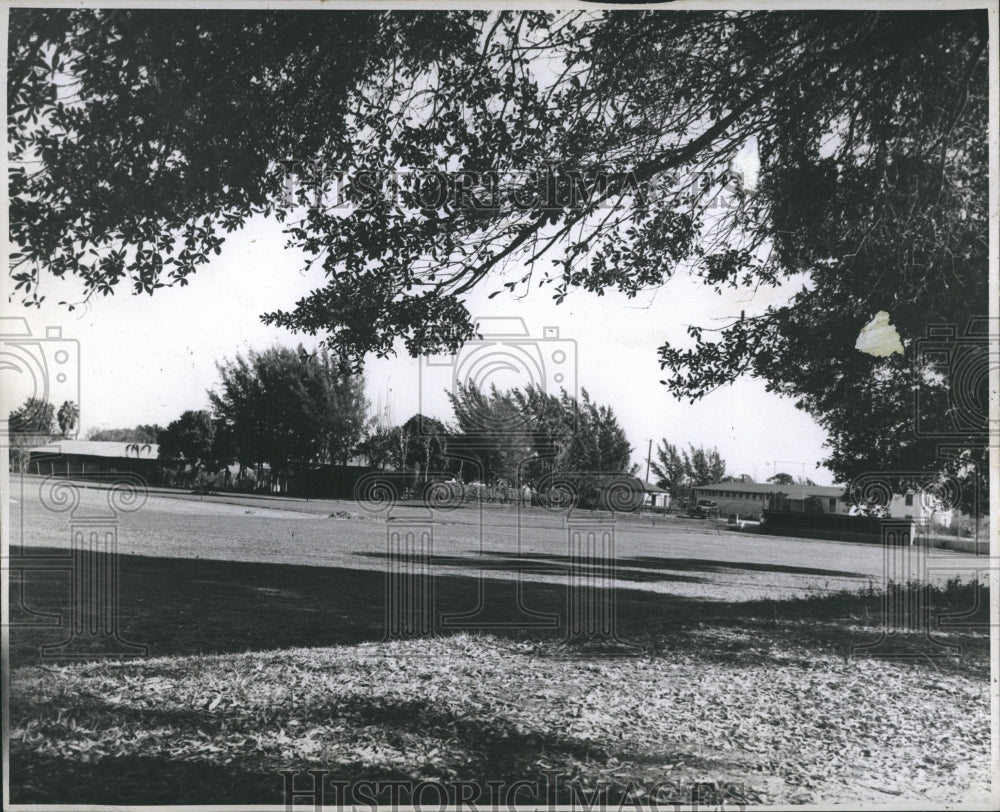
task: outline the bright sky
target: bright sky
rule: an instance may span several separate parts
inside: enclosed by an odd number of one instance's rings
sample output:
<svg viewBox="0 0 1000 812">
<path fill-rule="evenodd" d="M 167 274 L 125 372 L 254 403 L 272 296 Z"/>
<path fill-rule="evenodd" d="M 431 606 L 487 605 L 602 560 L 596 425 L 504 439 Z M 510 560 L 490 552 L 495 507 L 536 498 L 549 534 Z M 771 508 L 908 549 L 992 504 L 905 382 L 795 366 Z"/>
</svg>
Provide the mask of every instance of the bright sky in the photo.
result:
<svg viewBox="0 0 1000 812">
<path fill-rule="evenodd" d="M 544 355 L 542 377 L 553 386 L 555 348 L 567 353 L 562 368 L 570 367 L 575 351 L 577 387 L 585 387 L 596 402 L 613 406 L 634 448 L 633 457 L 643 475 L 649 438 L 676 443 L 716 446 L 733 474 L 749 474 L 759 481 L 782 469 L 796 476 L 804 473 L 820 484 L 831 484 L 831 474 L 816 465 L 824 455 L 824 432 L 789 400 L 766 392 L 762 381 L 745 380 L 715 392 L 694 405 L 674 400 L 662 384 L 656 349 L 666 338 L 683 341 L 687 324 L 720 325 L 744 309 L 750 314 L 788 295 L 768 289 L 725 298 L 680 276 L 649 297 L 629 301 L 623 296 L 576 293 L 557 307 L 545 287 L 520 300 L 501 294 L 489 301 L 490 288 L 477 292 L 469 304 L 474 316 L 522 318 L 531 338 L 542 338 L 547 327 L 559 328 L 559 340 L 543 339 L 525 352 Z M 193 276 L 188 287 L 159 290 L 154 297 L 119 294 L 94 300 L 86 308 L 70 314 L 55 303 L 73 295 L 73 285 L 45 277 L 41 293 L 48 297 L 41 312 L 4 304 L 3 316 L 26 317 L 34 336 L 45 336 L 47 326 L 61 326 L 63 339 L 79 342 L 79 397 L 82 438 L 89 429 L 171 422 L 184 410 L 208 407 L 206 391 L 218 383 L 215 361 L 276 342 L 313 348 L 318 340 L 261 324 L 261 312 L 288 307 L 322 282 L 322 270 L 301 274 L 301 257 L 285 249 L 280 224 L 256 219 L 243 232 L 230 236 L 219 258 Z M 375 403 L 389 403 L 395 423 L 402 422 L 417 411 L 449 421 L 453 416 L 442 389 L 450 384 L 450 367 L 432 368 L 405 355 L 390 360 L 371 359 L 366 370 L 368 396 Z M 26 374 L 0 369 L 0 384 L 7 404 L 22 402 L 32 387 Z M 77 376 L 72 373 L 62 385 L 53 380 L 47 398 L 56 404 L 75 398 Z M 490 378 L 502 386 L 528 381 L 500 371 Z M 46 344 L 50 365 L 58 348 L 55 341 Z M 572 388 L 572 371 L 562 384 Z M 67 345 L 72 366 L 73 343 Z"/>
</svg>

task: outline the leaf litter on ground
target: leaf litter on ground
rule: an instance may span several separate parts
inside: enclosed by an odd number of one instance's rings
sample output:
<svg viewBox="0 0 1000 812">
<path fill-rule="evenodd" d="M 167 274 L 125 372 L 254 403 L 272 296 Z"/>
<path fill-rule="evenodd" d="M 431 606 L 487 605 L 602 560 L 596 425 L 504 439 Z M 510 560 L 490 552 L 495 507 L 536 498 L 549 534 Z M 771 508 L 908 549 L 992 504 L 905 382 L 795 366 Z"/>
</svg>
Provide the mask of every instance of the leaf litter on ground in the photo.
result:
<svg viewBox="0 0 1000 812">
<path fill-rule="evenodd" d="M 348 781 L 386 772 L 433 780 L 532 780 L 543 769 L 555 769 L 586 787 L 607 786 L 622 794 L 631 786 L 666 781 L 685 788 L 717 781 L 740 787 L 745 798 L 770 803 L 877 801 L 888 797 L 943 802 L 986 797 L 989 785 L 989 683 L 978 674 L 930 670 L 916 662 L 879 662 L 817 652 L 804 659 L 800 651 L 763 640 L 758 655 L 731 662 L 687 652 L 593 659 L 569 656 L 556 645 L 463 634 L 446 638 L 223 656 L 178 657 L 119 663 L 94 662 L 60 669 L 22 668 L 13 675 L 11 746 L 18 759 L 53 757 L 94 761 L 127 755 L 224 765 L 273 776 L 281 769 L 331 769 Z M 704 629 L 706 651 L 720 636 Z"/>
</svg>

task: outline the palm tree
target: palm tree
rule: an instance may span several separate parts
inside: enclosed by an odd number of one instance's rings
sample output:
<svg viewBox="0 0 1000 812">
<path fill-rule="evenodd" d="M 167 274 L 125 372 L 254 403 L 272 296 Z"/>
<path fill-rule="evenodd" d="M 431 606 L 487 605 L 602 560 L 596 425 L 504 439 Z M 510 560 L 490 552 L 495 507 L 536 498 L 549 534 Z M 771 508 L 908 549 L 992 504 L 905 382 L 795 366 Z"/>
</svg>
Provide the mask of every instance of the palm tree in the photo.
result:
<svg viewBox="0 0 1000 812">
<path fill-rule="evenodd" d="M 76 426 L 79 415 L 79 408 L 75 402 L 67 400 L 60 407 L 57 414 L 57 420 L 61 435 L 66 438 Z"/>
</svg>

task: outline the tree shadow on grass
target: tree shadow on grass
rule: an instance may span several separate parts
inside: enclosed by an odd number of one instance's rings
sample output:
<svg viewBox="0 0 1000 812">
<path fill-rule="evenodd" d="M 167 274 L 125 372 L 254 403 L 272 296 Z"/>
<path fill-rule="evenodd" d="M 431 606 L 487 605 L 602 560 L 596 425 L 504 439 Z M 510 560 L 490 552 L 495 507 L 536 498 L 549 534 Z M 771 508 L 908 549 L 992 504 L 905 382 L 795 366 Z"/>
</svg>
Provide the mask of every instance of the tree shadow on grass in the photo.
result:
<svg viewBox="0 0 1000 812">
<path fill-rule="evenodd" d="M 354 644 L 387 640 L 387 571 L 121 555 L 119 559 L 118 627 L 123 639 L 148 647 L 148 656 L 206 654 Z M 714 601 L 708 584 L 704 599 L 617 586 L 613 592 L 594 588 L 584 593 L 592 610 L 598 611 L 602 602 L 613 610 L 617 638 L 661 652 L 673 651 L 736 662 L 760 659 L 762 639 L 799 649 L 804 658 L 818 652 L 849 654 L 851 648 L 877 640 L 883 609 L 882 597 L 874 591 L 858 594 L 837 593 L 801 599 L 730 602 Z M 596 650 L 567 633 L 567 584 L 489 577 L 481 559 L 454 558 L 467 571 L 410 578 L 394 598 L 416 595 L 414 590 L 433 589 L 434 619 L 415 611 L 412 619 L 417 630 L 426 622 L 439 635 L 478 631 L 520 640 L 567 641 L 566 652 L 592 657 Z M 55 613 L 63 619 L 60 628 L 10 628 L 10 666 L 74 660 L 40 656 L 40 646 L 57 644 L 67 637 L 71 594 L 68 573 L 41 569 L 23 574 L 26 609 Z M 971 588 L 948 595 L 954 611 L 979 602 L 971 620 L 985 627 L 959 633 L 955 639 L 979 651 L 988 641 L 988 600 Z M 85 638 L 83 660 L 102 655 L 100 638 Z M 719 644 L 706 646 L 705 626 L 720 630 Z M 551 556 L 551 573 L 566 572 L 558 556 Z M 694 559 L 682 559 L 693 572 L 699 564 Z M 501 561 L 501 569 L 512 569 L 516 562 Z M 662 559 L 665 568 L 678 560 Z M 652 566 L 661 559 L 641 559 Z M 706 560 L 705 567 L 721 564 Z"/>
<path fill-rule="evenodd" d="M 177 761 L 166 758 L 127 756 L 103 758 L 93 761 L 23 751 L 15 744 L 10 752 L 10 798 L 12 803 L 31 804 L 102 804 L 113 805 L 234 804 L 281 803 L 279 777 L 241 769 L 234 765 L 217 765 L 200 761 Z"/>
<path fill-rule="evenodd" d="M 635 755 L 552 730 L 523 730 L 504 717 L 491 714 L 456 713 L 427 699 L 354 695 L 271 709 L 266 726 L 234 709 L 194 713 L 182 708 L 132 708 L 90 696 L 81 709 L 83 725 L 97 717 L 105 730 L 165 728 L 174 730 L 177 740 L 189 733 L 218 741 L 248 732 L 265 735 L 288 729 L 292 718 L 328 724 L 330 745 L 342 755 L 344 742 L 336 723 L 345 719 L 357 733 L 360 750 L 370 738 L 390 743 L 401 765 L 374 764 L 319 754 L 309 759 L 260 749 L 226 764 L 221 760 L 232 757 L 229 750 L 199 759 L 172 760 L 142 755 L 74 759 L 33 752 L 23 742 L 14 742 L 11 754 L 12 801 L 20 803 L 187 804 L 285 803 L 283 770 L 295 770 L 294 787 L 308 791 L 314 784 L 307 770 L 326 770 L 327 803 L 342 802 L 329 782 L 408 781 L 411 787 L 426 777 L 451 790 L 450 803 L 456 803 L 454 782 L 471 782 L 485 789 L 490 781 L 511 789 L 517 782 L 540 780 L 539 763 L 572 768 L 582 763 L 600 771 Z M 684 751 L 654 758 L 719 775 L 738 765 L 734 762 Z M 568 804 L 572 798 L 565 784 L 547 800 Z M 433 765 L 426 761 L 427 749 L 442 744 L 446 751 Z M 412 797 L 404 788 L 396 800 L 407 806 Z M 388 794 L 378 800 L 389 803 Z"/>
<path fill-rule="evenodd" d="M 515 574 L 567 575 L 571 572 L 578 574 L 602 574 L 608 570 L 607 560 L 583 556 L 572 558 L 568 556 L 524 553 L 516 556 L 493 552 L 470 553 L 466 556 L 450 556 L 436 555 L 420 557 L 414 555 L 392 556 L 392 561 L 416 567 L 425 566 L 456 567 L 473 571 L 499 571 Z M 653 582 L 709 583 L 707 578 L 664 571 L 634 571 L 633 559 L 621 558 L 614 561 L 614 575 L 619 580 Z M 384 561 L 389 560 L 389 554 L 366 552 L 357 555 Z"/>
<path fill-rule="evenodd" d="M 727 561 L 723 560 L 643 556 L 620 556 L 613 561 L 621 577 L 628 577 L 622 570 L 634 568 L 641 569 L 679 571 L 694 571 L 708 573 L 722 573 L 736 570 L 768 572 L 834 577 L 865 578 L 862 573 L 824 568 L 803 567 L 773 563 Z M 495 552 L 486 552 L 482 555 L 501 557 L 510 565 L 515 565 L 524 559 L 549 563 L 553 568 L 562 569 L 570 565 L 600 568 L 607 566 L 606 560 L 597 557 L 581 556 L 571 558 L 565 555 L 533 553 L 521 553 L 517 557 Z M 664 580 L 683 580 L 683 576 L 673 576 Z M 691 579 L 704 582 L 704 578 Z"/>
<path fill-rule="evenodd" d="M 178 655 L 356 644 L 385 638 L 386 573 L 381 571 L 132 556 L 120 556 L 120 632 L 125 639 L 148 645 L 150 655 Z M 819 654 L 849 655 L 851 647 L 877 641 L 883 601 L 879 593 L 836 594 L 800 599 L 728 603 L 619 587 L 612 593 L 618 638 L 655 657 L 692 656 L 701 662 L 743 667 L 795 663 L 809 667 Z M 133 756 L 88 760 L 25 752 L 26 745 L 18 742 L 10 754 L 14 802 L 155 803 L 282 803 L 280 769 L 330 769 L 330 780 L 394 780 L 407 777 L 391 770 L 354 763 L 224 764 Z M 360 723 L 420 742 L 435 729 L 450 730 L 464 751 L 459 777 L 472 781 L 532 778 L 541 761 L 584 759 L 590 765 L 609 755 L 556 732 L 524 732 L 478 715 L 458 717 L 418 697 L 411 700 L 359 700 Z M 563 641 L 568 592 L 565 584 L 493 579 L 488 582 L 488 598 L 477 618 L 491 635 L 537 641 L 536 654 L 586 660 L 603 653 L 593 639 Z M 190 708 L 131 709 L 88 695 L 80 705 L 91 704 L 105 718 L 146 726 L 161 724 L 222 734 L 221 722 L 233 723 L 231 712 L 220 708 L 217 714 Z M 469 574 L 432 575 L 437 611 L 459 614 L 475 608 L 482 594 L 474 567 Z M 65 572 L 27 572 L 24 593 L 32 609 L 57 613 L 67 622 L 69 594 Z M 14 668 L 53 662 L 39 657 L 38 645 L 60 642 L 67 630 L 11 628 L 10 662 Z M 529 628 L 511 622 L 511 606 L 552 613 L 561 623 L 550 629 Z M 957 611 L 976 599 L 981 610 L 971 620 L 982 620 L 983 594 L 970 587 L 938 593 L 940 606 Z M 975 655 L 975 674 L 988 674 L 989 648 L 985 633 L 973 632 L 955 638 Z M 928 665 L 924 635 L 894 637 L 896 652 L 917 666 Z M 11 708 L 16 719 L 43 718 L 52 709 L 29 700 Z M 934 669 L 960 667 L 952 655 L 931 664 Z M 469 631 L 459 626 L 447 633 Z"/>
</svg>

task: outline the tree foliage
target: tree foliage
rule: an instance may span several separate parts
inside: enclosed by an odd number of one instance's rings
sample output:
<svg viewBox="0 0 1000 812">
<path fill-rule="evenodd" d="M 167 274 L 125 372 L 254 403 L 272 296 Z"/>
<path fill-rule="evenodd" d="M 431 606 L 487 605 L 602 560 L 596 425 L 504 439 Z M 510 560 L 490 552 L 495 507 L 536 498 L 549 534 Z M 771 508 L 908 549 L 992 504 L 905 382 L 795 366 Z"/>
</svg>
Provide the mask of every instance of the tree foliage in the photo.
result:
<svg viewBox="0 0 1000 812">
<path fill-rule="evenodd" d="M 657 477 L 656 484 L 676 495 L 686 481 L 687 471 L 682 457 L 676 446 L 663 439 L 657 445 L 655 459 L 651 461 L 651 469 Z"/>
<path fill-rule="evenodd" d="M 658 479 L 656 484 L 671 491 L 675 496 L 690 487 L 717 483 L 726 479 L 726 464 L 716 448 L 708 449 L 702 446 L 696 447 L 690 443 L 688 449 L 681 449 L 664 439 L 657 445 L 656 457 L 651 466 Z"/>
<path fill-rule="evenodd" d="M 64 437 L 69 436 L 76 427 L 79 417 L 79 409 L 77 403 L 67 400 L 62 403 L 56 415 L 60 433 Z"/>
<path fill-rule="evenodd" d="M 388 468 L 398 470 L 403 468 L 406 454 L 406 443 L 400 427 L 393 425 L 391 410 L 387 406 L 370 415 L 366 423 L 364 439 L 359 443 L 357 450 L 360 455 L 364 456 L 368 464 L 384 471 Z"/>
<path fill-rule="evenodd" d="M 7 419 L 7 439 L 10 444 L 10 460 L 15 471 L 26 472 L 31 448 L 46 444 L 55 432 L 55 407 L 45 399 L 29 396 L 20 407 L 11 410 Z"/>
<path fill-rule="evenodd" d="M 425 478 L 430 471 L 442 472 L 448 464 L 448 431 L 442 422 L 434 418 L 426 417 L 419 413 L 414 415 L 399 427 L 399 445 L 404 451 L 402 458 L 403 466 L 423 473 Z"/>
<path fill-rule="evenodd" d="M 269 465 L 274 478 L 278 480 L 300 472 L 310 465 L 346 461 L 362 439 L 367 409 L 363 376 L 341 369 L 325 350 L 310 356 L 300 345 L 297 350 L 275 346 L 260 352 L 252 350 L 245 355 L 217 364 L 222 384 L 209 394 L 217 423 L 216 452 L 220 459 L 237 461 L 244 467 L 260 468 L 264 463 Z"/>
<path fill-rule="evenodd" d="M 33 435 L 46 438 L 55 433 L 55 407 L 46 400 L 32 396 L 29 396 L 21 406 L 11 411 L 8 418 L 8 429 L 11 434 Z"/>
<path fill-rule="evenodd" d="M 726 465 L 716 448 L 708 449 L 701 446 L 696 448 L 691 444 L 690 451 L 682 451 L 687 477 L 690 485 L 697 486 L 712 484 L 722 481 L 726 475 Z"/>
<path fill-rule="evenodd" d="M 149 444 L 157 443 L 159 435 L 163 431 L 163 427 L 157 424 L 140 424 L 133 428 L 91 429 L 87 434 L 87 439 L 91 441 L 122 442 L 130 443 Z"/>
<path fill-rule="evenodd" d="M 178 419 L 173 421 L 160 431 L 157 437 L 159 459 L 170 465 L 181 468 L 190 467 L 194 474 L 206 467 L 212 467 L 215 461 L 214 448 L 215 427 L 211 413 L 205 410 L 186 410 Z"/>
<path fill-rule="evenodd" d="M 186 282 L 188 276 L 219 253 L 225 234 L 237 230 L 255 213 L 273 213 L 282 183 L 277 160 L 288 155 L 312 155 L 330 134 L 344 132 L 346 89 L 370 59 L 387 59 L 386 51 L 376 48 L 379 17 L 371 14 L 341 12 L 333 25 L 314 26 L 315 14 L 263 14 L 258 12 L 180 13 L 166 11 L 26 9 L 11 16 L 8 102 L 11 161 L 11 238 L 18 248 L 11 268 L 16 287 L 31 301 L 39 301 L 37 263 L 56 277 L 75 276 L 82 281 L 85 296 L 111 293 L 121 284 L 138 293 Z"/>
<path fill-rule="evenodd" d="M 712 330 L 692 325 L 689 342 L 659 348 L 666 384 L 677 397 L 696 399 L 742 375 L 754 375 L 813 415 L 830 437 L 827 465 L 841 481 L 865 471 L 985 472 L 985 429 L 958 425 L 950 461 L 939 454 L 937 435 L 914 432 L 913 391 L 924 388 L 930 424 L 954 428 L 956 376 L 948 361 L 924 361 L 918 347 L 931 322 L 965 328 L 971 307 L 985 310 L 987 253 L 987 16 L 983 10 L 883 12 L 439 12 L 313 16 L 305 27 L 292 15 L 14 9 L 11 14 L 11 217 L 16 283 L 30 298 L 37 295 L 37 270 L 82 278 L 87 291 L 108 292 L 124 280 L 139 292 L 186 280 L 252 212 L 286 214 L 278 156 L 322 161 L 327 175 L 351 177 L 342 195 L 351 206 L 312 205 L 314 189 L 299 184 L 288 239 L 327 274 L 327 283 L 291 308 L 264 315 L 267 322 L 323 336 L 333 352 L 360 361 L 366 353 L 388 354 L 399 337 L 411 353 L 454 348 L 475 332 L 464 298 L 477 286 L 517 292 L 545 284 L 559 301 L 572 290 L 640 292 L 687 272 L 719 292 L 803 282 L 791 299 Z M 402 170 L 492 173 L 467 186 L 485 205 L 428 196 L 409 181 L 387 195 L 381 184 Z M 878 359 L 854 349 L 858 331 L 884 309 L 903 338 L 904 353 Z M 761 178 L 728 175 L 734 154 L 752 144 L 760 154 Z M 578 179 L 589 192 L 575 201 L 552 197 L 549 191 L 573 189 Z"/>
<path fill-rule="evenodd" d="M 784 472 L 779 472 L 765 480 L 769 483 L 783 486 L 796 485 L 814 486 L 817 484 L 808 477 L 796 477 Z"/>
<path fill-rule="evenodd" d="M 569 472 L 614 474 L 631 472 L 631 446 L 611 407 L 595 403 L 584 388 L 577 399 L 564 391 L 557 396 L 532 385 L 500 392 L 495 386 L 484 392 L 471 383 L 460 384 L 449 395 L 455 414 L 455 434 L 448 447 L 453 466 L 464 458 L 474 464 L 475 475 L 487 481 L 537 481 L 548 474 Z"/>
</svg>

